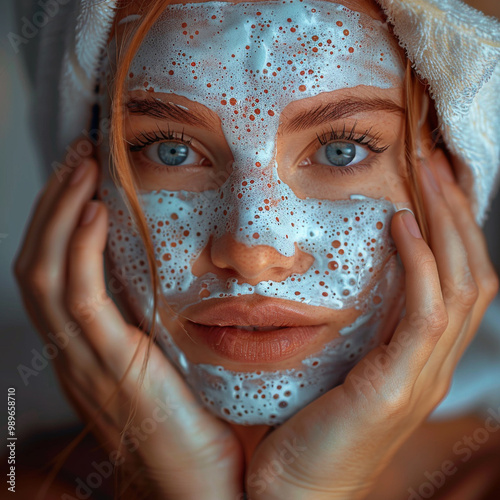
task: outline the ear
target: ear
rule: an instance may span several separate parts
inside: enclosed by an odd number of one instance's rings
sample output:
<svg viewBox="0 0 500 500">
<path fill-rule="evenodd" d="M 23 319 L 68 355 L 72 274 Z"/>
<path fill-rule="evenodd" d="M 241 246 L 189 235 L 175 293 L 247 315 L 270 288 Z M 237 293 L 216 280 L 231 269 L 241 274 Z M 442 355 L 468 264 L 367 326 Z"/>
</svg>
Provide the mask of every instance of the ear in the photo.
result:
<svg viewBox="0 0 500 500">
<path fill-rule="evenodd" d="M 431 167 L 435 173 L 439 172 L 438 179 L 441 175 L 446 178 L 452 182 L 456 182 L 456 177 L 449 156 L 443 147 L 435 147 L 433 151 L 431 151 L 429 158 L 429 162 Z"/>
<path fill-rule="evenodd" d="M 445 146 L 444 142 L 442 139 L 437 116 L 434 104 L 427 91 L 422 93 L 421 114 L 421 118 L 419 122 L 419 132 L 420 152 L 427 160 L 433 170 L 441 168 L 450 179 L 456 180 L 455 170 L 453 167 L 454 162 Z"/>
<path fill-rule="evenodd" d="M 434 173 L 440 172 L 451 181 L 456 181 L 457 177 L 456 172 L 456 161 L 448 151 L 443 140 L 435 107 L 432 100 L 426 91 L 423 96 L 427 103 L 423 105 L 423 109 L 426 109 L 425 121 L 420 128 L 420 139 L 422 143 L 422 148 L 425 156 L 428 160 L 430 166 Z"/>
<path fill-rule="evenodd" d="M 420 106 L 420 117 L 417 128 L 418 132 L 418 142 L 417 147 L 419 156 L 428 159 L 434 150 L 439 136 L 438 132 L 437 124 L 434 120 L 436 115 L 433 103 L 426 90 L 421 93 Z"/>
</svg>

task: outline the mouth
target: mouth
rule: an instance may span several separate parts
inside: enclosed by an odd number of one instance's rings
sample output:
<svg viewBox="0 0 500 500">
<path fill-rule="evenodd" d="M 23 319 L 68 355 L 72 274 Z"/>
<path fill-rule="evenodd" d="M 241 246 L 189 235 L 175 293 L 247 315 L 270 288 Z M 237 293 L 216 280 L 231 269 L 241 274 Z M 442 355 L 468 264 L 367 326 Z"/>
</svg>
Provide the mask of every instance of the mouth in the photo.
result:
<svg viewBox="0 0 500 500">
<path fill-rule="evenodd" d="M 285 360 L 293 356 L 311 343 L 325 325 L 316 325 L 289 327 L 278 327 L 274 326 L 260 327 L 235 325 L 231 326 L 204 325 L 199 323 L 189 322 L 186 327 L 190 335 L 223 358 L 233 361 L 249 363 L 271 363 Z"/>
<path fill-rule="evenodd" d="M 311 345 L 326 325 L 324 318 L 311 315 L 311 308 L 302 304 L 293 304 L 269 298 L 247 296 L 234 298 L 216 299 L 201 302 L 192 310 L 184 312 L 186 330 L 195 341 L 207 347 L 219 357 L 227 360 L 246 363 L 271 363 L 289 359 Z"/>
<path fill-rule="evenodd" d="M 249 325 L 250 326 L 242 325 L 234 325 L 231 327 L 238 329 L 238 330 L 253 331 L 271 331 L 283 328 L 285 327 L 283 327 L 269 326 L 265 327 Z"/>
</svg>

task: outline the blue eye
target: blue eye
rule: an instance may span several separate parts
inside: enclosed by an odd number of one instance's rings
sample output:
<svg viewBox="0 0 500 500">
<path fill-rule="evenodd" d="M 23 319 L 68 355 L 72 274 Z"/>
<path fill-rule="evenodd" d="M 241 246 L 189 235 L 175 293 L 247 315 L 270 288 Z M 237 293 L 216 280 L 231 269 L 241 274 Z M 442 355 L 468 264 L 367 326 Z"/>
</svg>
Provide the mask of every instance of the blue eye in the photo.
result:
<svg viewBox="0 0 500 500">
<path fill-rule="evenodd" d="M 355 143 L 340 141 L 333 141 L 320 148 L 311 159 L 312 162 L 317 164 L 330 165 L 338 167 L 343 167 L 355 164 L 365 159 L 368 155 L 368 150 Z"/>
<path fill-rule="evenodd" d="M 158 145 L 157 152 L 159 158 L 164 164 L 169 165 L 179 165 L 183 163 L 188 157 L 189 153 L 189 149 L 187 145 L 177 142 L 163 142 Z"/>
<path fill-rule="evenodd" d="M 181 166 L 209 166 L 210 162 L 191 147 L 188 143 L 175 140 L 166 140 L 168 141 L 156 142 L 149 145 L 139 146 L 134 150 L 139 150 L 144 149 L 145 156 L 151 161 L 157 164 L 170 167 Z"/>
</svg>

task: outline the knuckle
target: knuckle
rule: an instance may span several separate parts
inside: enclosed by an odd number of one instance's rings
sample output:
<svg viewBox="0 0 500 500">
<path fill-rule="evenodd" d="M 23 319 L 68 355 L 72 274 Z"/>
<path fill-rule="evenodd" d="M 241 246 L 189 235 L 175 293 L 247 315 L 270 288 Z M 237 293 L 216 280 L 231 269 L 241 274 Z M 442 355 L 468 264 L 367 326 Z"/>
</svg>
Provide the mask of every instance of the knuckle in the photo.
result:
<svg viewBox="0 0 500 500">
<path fill-rule="evenodd" d="M 499 289 L 499 280 L 498 276 L 493 269 L 489 273 L 480 280 L 480 286 L 488 301 L 491 302 L 495 297 L 498 293 Z"/>
<path fill-rule="evenodd" d="M 450 386 L 450 382 L 446 378 L 443 380 L 439 377 L 439 373 L 437 373 L 435 378 L 435 382 L 425 388 L 419 395 L 419 406 L 423 407 L 424 406 L 431 411 L 437 407 L 446 396 L 449 390 Z"/>
<path fill-rule="evenodd" d="M 437 269 L 436 262 L 433 256 L 430 252 L 426 252 L 415 256 L 414 260 L 414 264 L 419 273 L 426 275 L 431 273 L 435 273 Z"/>
<path fill-rule="evenodd" d="M 410 385 L 402 383 L 391 383 L 392 378 L 390 372 L 383 374 L 381 372 L 377 374 L 372 373 L 363 377 L 362 380 L 357 379 L 354 383 L 356 388 L 351 397 L 357 398 L 361 395 L 369 403 L 372 410 L 372 415 L 374 419 L 384 420 L 388 418 L 396 419 L 405 416 L 410 405 L 412 393 L 412 389 Z M 352 404 L 357 404 L 355 399 Z"/>
<path fill-rule="evenodd" d="M 461 281 L 456 288 L 456 298 L 458 302 L 467 308 L 471 307 L 475 304 L 477 300 L 479 295 L 479 291 L 478 287 L 470 274 L 466 278 Z"/>
<path fill-rule="evenodd" d="M 35 297 L 42 297 L 48 295 L 52 287 L 52 280 L 49 272 L 48 274 L 44 268 L 37 267 L 28 272 L 24 280 L 25 284 L 25 290 L 31 295 Z"/>
<path fill-rule="evenodd" d="M 435 402 L 436 406 L 446 397 L 450 390 L 451 386 L 451 379 L 444 377 L 443 376 L 441 384 L 439 384 L 436 391 Z"/>
<path fill-rule="evenodd" d="M 408 388 L 402 387 L 398 388 L 393 386 L 389 390 L 385 390 L 380 393 L 380 397 L 383 417 L 390 419 L 397 419 L 403 417 L 410 407 L 410 392 Z"/>
<path fill-rule="evenodd" d="M 429 402 L 433 409 L 439 405 L 445 398 L 449 392 L 451 387 L 452 376 L 448 376 L 439 372 L 435 378 L 436 382 L 432 386 L 429 391 L 425 396 L 425 401 Z"/>
<path fill-rule="evenodd" d="M 24 280 L 25 271 L 25 267 L 21 260 L 19 258 L 14 262 L 13 267 L 13 273 L 16 280 L 19 285 L 23 285 L 22 284 Z"/>
<path fill-rule="evenodd" d="M 448 325 L 449 318 L 446 310 L 444 305 L 436 308 L 426 317 L 426 328 L 428 332 L 432 335 L 440 336 L 446 329 Z"/>
</svg>

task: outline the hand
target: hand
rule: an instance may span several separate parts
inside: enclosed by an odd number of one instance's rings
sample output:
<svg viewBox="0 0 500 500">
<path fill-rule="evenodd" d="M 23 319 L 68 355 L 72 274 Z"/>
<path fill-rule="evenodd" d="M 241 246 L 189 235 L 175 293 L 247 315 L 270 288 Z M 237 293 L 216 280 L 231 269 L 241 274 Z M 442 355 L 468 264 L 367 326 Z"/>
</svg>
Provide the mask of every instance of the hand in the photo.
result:
<svg viewBox="0 0 500 500">
<path fill-rule="evenodd" d="M 483 234 L 476 224 L 467 199 L 455 182 L 444 153 L 436 150 L 430 159 L 431 167 L 439 172 L 439 183 L 428 167 L 424 167 L 421 179 L 426 214 L 435 214 L 429 218 L 430 247 L 422 240 L 414 216 L 408 211 L 397 212 L 392 221 L 392 233 L 403 263 L 406 275 L 406 311 L 390 342 L 373 350 L 352 369 L 344 383 L 313 402 L 272 433 L 259 445 L 247 471 L 246 484 L 251 500 L 305 499 L 314 500 L 348 499 L 352 500 L 365 498 L 395 453 L 446 395 L 457 363 L 476 332 L 487 307 L 498 291 L 498 279 L 490 262 Z"/>
<path fill-rule="evenodd" d="M 95 423 L 91 430 L 109 454 L 110 462 L 130 473 L 127 482 L 136 477 L 135 484 L 144 495 L 144 485 L 153 485 L 152 492 L 146 497 L 178 500 L 199 498 L 219 500 L 236 498 L 242 487 L 243 456 L 240 443 L 227 424 L 213 416 L 197 402 L 182 378 L 155 344 L 151 345 L 143 386 L 138 395 L 137 408 L 127 434 L 120 447 L 120 434 L 127 423 L 148 341 L 143 331 L 127 323 L 107 294 L 103 268 L 103 254 L 107 237 L 107 209 L 101 201 L 89 201 L 96 189 L 98 167 L 94 159 L 86 156 L 63 181 L 54 173 L 38 202 L 15 265 L 15 272 L 25 305 L 32 320 L 45 342 L 60 345 L 53 364 L 62 388 L 84 422 Z"/>
</svg>

